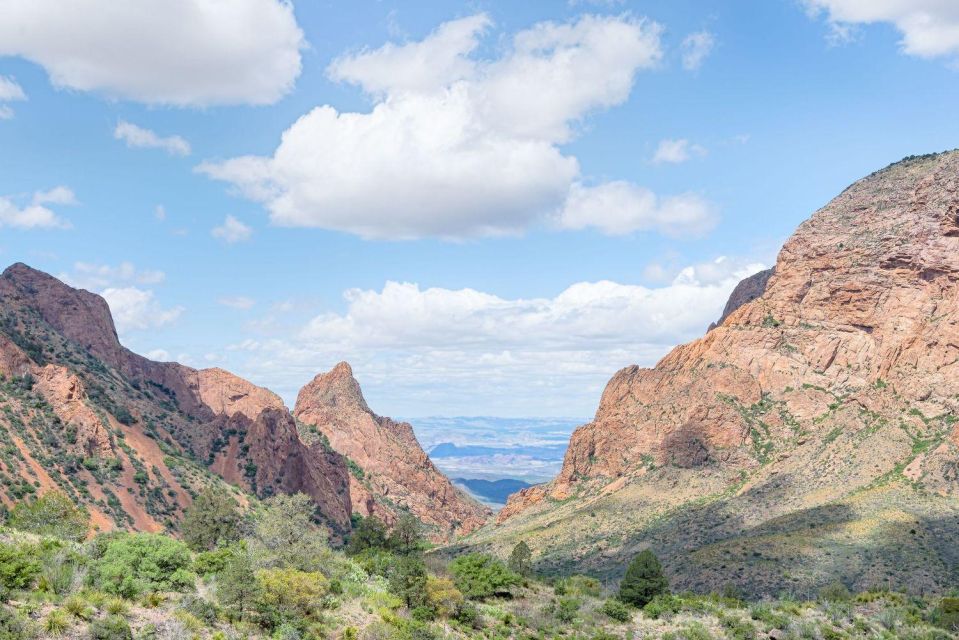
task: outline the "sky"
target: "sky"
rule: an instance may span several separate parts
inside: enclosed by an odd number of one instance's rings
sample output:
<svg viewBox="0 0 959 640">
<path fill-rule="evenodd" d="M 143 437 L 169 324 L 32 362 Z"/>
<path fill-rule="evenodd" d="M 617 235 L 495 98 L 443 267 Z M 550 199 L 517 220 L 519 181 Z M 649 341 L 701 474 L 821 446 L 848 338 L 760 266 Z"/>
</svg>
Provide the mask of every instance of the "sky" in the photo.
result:
<svg viewBox="0 0 959 640">
<path fill-rule="evenodd" d="M 625 365 L 651 366 L 674 346 L 702 335 L 739 279 L 774 263 L 778 249 L 799 223 L 857 179 L 903 157 L 959 147 L 959 4 L 951 0 L 709 0 L 469 2 L 216 0 L 0 0 L 0 264 L 21 261 L 107 298 L 123 344 L 152 358 L 231 370 L 294 401 L 299 387 L 343 359 L 350 362 L 374 411 L 394 416 L 592 417 L 607 379 Z"/>
</svg>

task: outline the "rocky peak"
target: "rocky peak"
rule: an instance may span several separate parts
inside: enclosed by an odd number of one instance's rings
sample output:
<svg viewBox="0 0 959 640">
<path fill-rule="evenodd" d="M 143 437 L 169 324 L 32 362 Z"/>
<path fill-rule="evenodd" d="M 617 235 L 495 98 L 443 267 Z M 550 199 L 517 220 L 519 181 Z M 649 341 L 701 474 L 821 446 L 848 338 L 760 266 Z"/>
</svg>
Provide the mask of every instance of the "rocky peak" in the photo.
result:
<svg viewBox="0 0 959 640">
<path fill-rule="evenodd" d="M 375 515 L 389 523 L 393 522 L 404 509 L 410 511 L 432 529 L 434 539 L 443 540 L 455 533 L 464 533 L 481 526 L 489 514 L 488 510 L 456 490 L 447 478 L 437 469 L 418 443 L 410 424 L 378 416 L 370 410 L 349 364 L 341 362 L 328 372 L 319 374 L 299 392 L 294 410 L 297 420 L 320 431 L 333 450 L 349 459 L 353 473 L 350 484 L 353 512 L 364 516 Z"/>
<path fill-rule="evenodd" d="M 366 402 L 358 381 L 354 378 L 351 366 L 345 361 L 337 364 L 328 372 L 319 374 L 299 392 L 296 404 L 297 407 L 310 405 L 314 408 L 321 406 L 333 409 L 353 410 L 373 414 Z"/>
<path fill-rule="evenodd" d="M 16 263 L 7 268 L 0 277 L 0 295 L 13 298 L 25 306 L 34 309 L 42 319 L 65 337 L 77 343 L 98 357 L 112 364 L 118 361 L 121 348 L 108 304 L 101 296 L 85 290 L 72 288 L 54 277 L 21 263 Z"/>
</svg>

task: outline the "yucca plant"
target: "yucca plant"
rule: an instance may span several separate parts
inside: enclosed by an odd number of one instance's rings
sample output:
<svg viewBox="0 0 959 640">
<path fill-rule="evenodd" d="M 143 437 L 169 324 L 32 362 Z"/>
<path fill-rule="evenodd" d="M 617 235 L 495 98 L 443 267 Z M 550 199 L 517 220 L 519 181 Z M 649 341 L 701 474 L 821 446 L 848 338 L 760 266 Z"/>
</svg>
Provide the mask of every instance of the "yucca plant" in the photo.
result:
<svg viewBox="0 0 959 640">
<path fill-rule="evenodd" d="M 65 611 L 58 609 L 53 609 L 46 617 L 43 622 L 43 628 L 45 632 L 51 636 L 58 637 L 68 630 L 71 625 L 70 617 Z"/>
<path fill-rule="evenodd" d="M 129 612 L 129 606 L 126 601 L 121 598 L 115 597 L 107 600 L 105 604 L 105 609 L 108 614 L 126 617 Z"/>
<path fill-rule="evenodd" d="M 88 620 L 93 616 L 95 612 L 89 605 L 86 600 L 76 595 L 66 598 L 63 604 L 63 610 L 72 616 L 82 620 Z"/>
</svg>

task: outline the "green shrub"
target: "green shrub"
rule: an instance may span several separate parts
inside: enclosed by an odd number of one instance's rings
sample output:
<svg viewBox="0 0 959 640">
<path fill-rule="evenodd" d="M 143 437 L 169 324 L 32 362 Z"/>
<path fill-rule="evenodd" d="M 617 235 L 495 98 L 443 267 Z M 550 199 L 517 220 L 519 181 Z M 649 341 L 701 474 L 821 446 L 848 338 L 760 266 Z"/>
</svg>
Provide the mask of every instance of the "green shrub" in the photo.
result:
<svg viewBox="0 0 959 640">
<path fill-rule="evenodd" d="M 449 564 L 449 570 L 453 576 L 456 586 L 467 598 L 480 599 L 498 595 L 510 595 L 512 588 L 520 583 L 520 577 L 511 571 L 500 561 L 492 557 L 482 554 L 468 554 L 456 558 Z"/>
<path fill-rule="evenodd" d="M 819 589 L 818 595 L 820 600 L 824 602 L 847 602 L 852 598 L 849 589 L 841 582 L 835 581 Z"/>
<path fill-rule="evenodd" d="M 231 547 L 227 547 L 198 553 L 194 558 L 192 568 L 195 573 L 202 576 L 210 575 L 220 573 L 225 567 L 227 562 L 235 551 Z"/>
<path fill-rule="evenodd" d="M 557 595 L 577 595 L 585 597 L 600 597 L 602 589 L 599 580 L 591 577 L 580 575 L 573 575 L 557 582 L 554 588 Z"/>
<path fill-rule="evenodd" d="M 13 610 L 6 606 L 0 605 L 0 640 L 28 640 L 37 636 L 37 631 L 28 620 L 26 620 L 20 616 Z"/>
<path fill-rule="evenodd" d="M 96 562 L 91 573 L 93 583 L 106 592 L 128 598 L 133 598 L 149 591 L 182 591 L 193 585 L 194 575 L 189 569 L 191 562 L 189 550 L 185 544 L 172 538 L 157 534 L 137 533 L 112 535 L 105 543 L 102 556 Z"/>
<path fill-rule="evenodd" d="M 632 614 L 628 606 L 616 599 L 611 598 L 606 601 L 600 611 L 612 620 L 623 623 L 629 622 L 632 618 Z"/>
<path fill-rule="evenodd" d="M 133 640 L 132 630 L 126 620 L 118 616 L 111 616 L 104 618 L 95 620 L 90 624 L 89 631 L 89 636 L 91 640 Z"/>
<path fill-rule="evenodd" d="M 215 604 L 203 598 L 193 594 L 190 594 L 183 597 L 180 603 L 180 608 L 194 616 L 208 626 L 213 624 L 217 619 L 217 608 Z"/>
<path fill-rule="evenodd" d="M 13 528 L 38 534 L 58 537 L 69 540 L 78 541 L 85 539 L 88 531 L 89 515 L 85 510 L 76 507 L 65 494 L 57 492 L 50 492 L 30 502 L 21 502 L 12 510 L 8 523 Z"/>
<path fill-rule="evenodd" d="M 559 621 L 568 624 L 574 621 L 581 605 L 581 600 L 571 597 L 565 597 L 560 599 L 556 609 L 556 616 Z"/>
<path fill-rule="evenodd" d="M 624 602 L 639 607 L 643 607 L 659 595 L 668 593 L 668 581 L 664 573 L 661 563 L 651 550 L 647 549 L 636 556 L 628 567 L 619 589 L 619 599 Z"/>
<path fill-rule="evenodd" d="M 679 612 L 683 607 L 683 601 L 679 598 L 670 594 L 662 594 L 655 597 L 645 605 L 642 609 L 644 615 L 649 618 L 656 619 Z"/>
<path fill-rule="evenodd" d="M 933 613 L 933 620 L 936 625 L 951 631 L 955 631 L 959 630 L 959 598 L 955 597 L 943 597 Z"/>
<path fill-rule="evenodd" d="M 300 619 L 317 619 L 323 606 L 323 597 L 327 592 L 328 581 L 321 573 L 304 572 L 291 569 L 264 569 L 255 573 L 259 589 L 259 595 L 255 606 L 263 621 L 269 626 L 273 627 Z"/>
<path fill-rule="evenodd" d="M 16 546 L 0 543 L 0 585 L 8 589 L 25 589 L 31 587 L 41 572 L 41 566 L 38 560 L 39 549 L 31 545 L 24 545 Z"/>
</svg>

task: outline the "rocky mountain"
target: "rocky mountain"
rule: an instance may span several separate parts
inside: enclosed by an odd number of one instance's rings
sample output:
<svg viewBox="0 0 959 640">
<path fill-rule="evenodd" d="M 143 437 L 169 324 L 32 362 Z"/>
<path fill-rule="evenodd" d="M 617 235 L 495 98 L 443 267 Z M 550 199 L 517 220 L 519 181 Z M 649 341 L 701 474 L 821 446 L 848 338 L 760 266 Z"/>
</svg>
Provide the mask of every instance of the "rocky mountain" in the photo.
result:
<svg viewBox="0 0 959 640">
<path fill-rule="evenodd" d="M 551 482 L 514 494 L 494 525 L 473 534 L 466 544 L 505 551 L 520 538 L 529 542 L 539 570 L 575 569 L 609 576 L 622 572 L 627 557 L 650 545 L 660 554 L 677 588 L 718 589 L 730 583 L 749 593 L 814 593 L 819 586 L 838 580 L 853 588 L 897 587 L 938 592 L 959 581 L 959 197 L 959 151 L 907 159 L 856 182 L 800 226 L 781 251 L 765 286 L 743 285 L 760 294 L 749 301 L 730 300 L 731 313 L 701 339 L 676 348 L 651 369 L 632 366 L 619 371 L 607 385 L 594 420 L 574 432 L 560 474 Z"/>
<path fill-rule="evenodd" d="M 89 508 L 96 526 L 104 530 L 119 527 L 153 531 L 172 527 L 196 494 L 206 485 L 229 483 L 239 499 L 245 501 L 245 491 L 263 498 L 277 492 L 305 492 L 315 500 L 319 514 L 336 533 L 348 530 L 350 523 L 349 475 L 345 459 L 330 449 L 300 441 L 294 419 L 277 395 L 220 369 L 197 370 L 175 363 L 152 362 L 121 346 L 107 304 L 99 295 L 69 287 L 53 277 L 17 263 L 0 275 L 0 487 L 0 499 L 8 506 L 26 494 L 57 488 Z"/>
<path fill-rule="evenodd" d="M 404 512 L 412 513 L 430 528 L 432 537 L 438 540 L 447 539 L 454 534 L 469 532 L 481 526 L 491 514 L 489 510 L 454 487 L 447 477 L 438 470 L 417 441 L 410 424 L 378 416 L 370 410 L 348 363 L 342 362 L 329 372 L 318 375 L 299 392 L 294 411 L 295 418 L 302 424 L 305 440 L 312 431 L 317 442 L 325 442 L 333 450 L 346 457 L 350 470 L 350 491 L 353 512 L 364 516 L 375 515 L 390 525 Z"/>
</svg>

